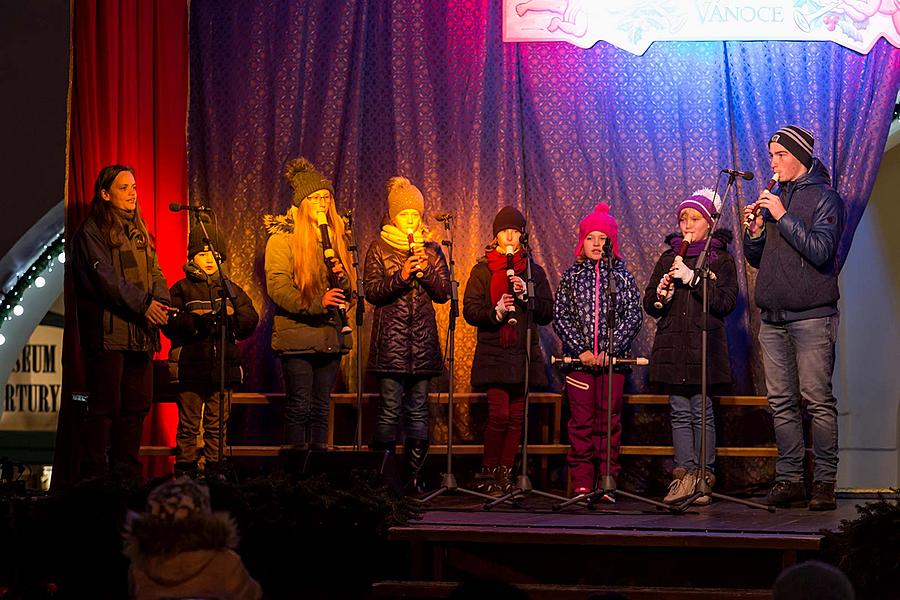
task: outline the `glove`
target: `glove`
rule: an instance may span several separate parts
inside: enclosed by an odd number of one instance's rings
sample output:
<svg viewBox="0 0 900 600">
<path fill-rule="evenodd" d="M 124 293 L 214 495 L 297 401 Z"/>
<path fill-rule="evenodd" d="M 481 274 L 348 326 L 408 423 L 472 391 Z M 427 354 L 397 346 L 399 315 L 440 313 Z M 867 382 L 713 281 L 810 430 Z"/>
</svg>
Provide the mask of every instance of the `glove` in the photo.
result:
<svg viewBox="0 0 900 600">
<path fill-rule="evenodd" d="M 498 322 L 502 321 L 507 313 L 508 309 L 505 305 L 505 298 L 508 297 L 508 294 L 503 294 L 500 299 L 495 306 L 495 314 Z"/>
<path fill-rule="evenodd" d="M 513 289 L 517 297 L 521 300 L 524 296 L 526 289 L 526 285 L 524 280 L 520 277 L 515 275 L 509 278 L 513 285 Z"/>
<path fill-rule="evenodd" d="M 677 256 L 669 273 L 673 279 L 680 280 L 685 285 L 690 285 L 695 277 L 695 272 L 685 264 L 683 260 L 678 257 Z"/>
<path fill-rule="evenodd" d="M 661 278 L 656 290 L 657 298 L 662 298 L 663 303 L 667 303 L 671 301 L 674 296 L 674 287 L 669 287 L 671 279 L 669 275 L 667 274 Z"/>
</svg>

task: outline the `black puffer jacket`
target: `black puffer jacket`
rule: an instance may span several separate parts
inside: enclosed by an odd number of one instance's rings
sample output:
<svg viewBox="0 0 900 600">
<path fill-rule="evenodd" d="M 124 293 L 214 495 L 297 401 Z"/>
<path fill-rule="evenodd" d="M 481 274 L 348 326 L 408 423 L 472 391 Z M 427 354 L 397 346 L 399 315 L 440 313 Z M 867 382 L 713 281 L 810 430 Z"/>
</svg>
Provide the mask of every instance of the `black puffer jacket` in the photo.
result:
<svg viewBox="0 0 900 600">
<path fill-rule="evenodd" d="M 701 377 L 702 286 L 690 288 L 677 281 L 673 298 L 660 309 L 655 308 L 656 290 L 661 278 L 672 266 L 675 256 L 673 249 L 668 249 L 659 258 L 644 293 L 643 308 L 650 316 L 658 318 L 657 329 L 652 351 L 649 378 L 652 383 L 675 385 L 700 385 Z M 713 236 L 725 244 L 726 248 L 718 251 L 715 259 L 709 262 L 710 268 L 716 277 L 709 282 L 708 294 L 710 311 L 708 340 L 709 346 L 708 384 L 713 385 L 731 383 L 731 374 L 724 318 L 734 309 L 738 289 L 735 262 L 726 249 L 733 237 L 730 231 L 718 230 Z M 685 264 L 693 268 L 697 261 L 697 256 L 684 258 Z M 674 234 L 666 237 L 666 244 L 670 242 Z"/>
<path fill-rule="evenodd" d="M 215 319 L 221 301 L 218 275 L 209 278 L 194 262 L 187 262 L 183 268 L 187 276 L 175 283 L 170 290 L 172 306 L 180 309 L 178 316 L 170 319 L 163 331 L 172 341 L 169 357 L 170 374 L 173 382 L 187 385 L 218 386 L 220 369 L 218 354 L 220 339 Z M 233 306 L 229 306 L 228 338 L 226 342 L 226 386 L 233 386 L 242 382 L 241 357 L 234 342 L 248 338 L 255 329 L 258 322 L 258 314 L 247 294 L 238 286 L 231 282 L 236 298 Z"/>
<path fill-rule="evenodd" d="M 449 270 L 440 246 L 432 242 L 424 244 L 429 264 L 423 269 L 423 277 L 404 281 L 401 276 L 401 269 L 407 258 L 407 252 L 393 247 L 380 238 L 371 244 L 366 255 L 364 276 L 366 299 L 375 306 L 368 369 L 377 374 L 409 374 L 434 376 L 443 372 L 443 363 L 432 301 L 441 304 L 447 302 L 450 296 Z"/>
<path fill-rule="evenodd" d="M 517 342 L 513 347 L 502 347 L 500 339 L 501 329 L 508 319 L 509 315 L 501 322 L 496 321 L 495 305 L 492 301 L 490 287 L 491 273 L 486 260 L 483 256 L 474 266 L 469 277 L 464 294 L 463 315 L 466 321 L 477 328 L 477 341 L 471 374 L 471 385 L 476 388 L 483 388 L 493 384 L 519 384 L 524 383 L 526 329 L 525 304 L 516 300 L 518 322 L 516 326 Z M 540 347 L 537 326 L 550 324 L 553 314 L 553 297 L 545 272 L 539 265 L 532 263 L 535 299 L 531 321 L 532 331 L 529 386 L 543 387 L 547 385 L 543 356 Z"/>
</svg>

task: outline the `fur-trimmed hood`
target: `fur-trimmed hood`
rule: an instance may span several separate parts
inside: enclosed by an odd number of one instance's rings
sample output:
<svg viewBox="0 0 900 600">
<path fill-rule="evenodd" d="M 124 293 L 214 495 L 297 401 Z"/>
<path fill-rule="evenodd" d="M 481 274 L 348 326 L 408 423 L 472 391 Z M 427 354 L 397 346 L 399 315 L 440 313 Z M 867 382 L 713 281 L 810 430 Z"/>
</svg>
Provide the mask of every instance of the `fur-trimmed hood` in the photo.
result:
<svg viewBox="0 0 900 600">
<path fill-rule="evenodd" d="M 294 230 L 294 219 L 291 211 L 287 212 L 289 213 L 277 215 L 268 214 L 263 216 L 263 224 L 267 234 L 271 236 L 279 233 L 292 234 Z"/>
<path fill-rule="evenodd" d="M 201 550 L 220 550 L 236 548 L 239 540 L 235 523 L 228 513 L 196 514 L 174 521 L 145 513 L 129 513 L 126 520 L 124 536 L 125 542 L 124 554 L 140 567 L 153 557 L 170 557 L 180 553 Z"/>
</svg>

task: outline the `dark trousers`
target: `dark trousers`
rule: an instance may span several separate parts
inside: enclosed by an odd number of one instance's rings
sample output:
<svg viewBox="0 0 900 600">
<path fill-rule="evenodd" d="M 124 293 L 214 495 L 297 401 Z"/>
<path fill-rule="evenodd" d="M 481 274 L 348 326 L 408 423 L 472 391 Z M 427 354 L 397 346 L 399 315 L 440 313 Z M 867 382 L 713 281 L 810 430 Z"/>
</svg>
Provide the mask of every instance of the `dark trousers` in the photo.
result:
<svg viewBox="0 0 900 600">
<path fill-rule="evenodd" d="M 599 463 L 599 475 L 606 475 L 607 435 L 610 439 L 610 476 L 617 477 L 621 469 L 618 460 L 622 429 L 621 424 L 621 415 L 624 387 L 624 375 L 613 374 L 612 411 L 612 422 L 607 425 L 608 389 L 607 374 L 575 372 L 566 375 L 566 387 L 571 416 L 568 425 L 568 432 L 571 445 L 568 460 L 573 488 L 593 488 L 595 479 L 595 463 Z"/>
<path fill-rule="evenodd" d="M 219 461 L 220 442 L 225 439 L 225 426 L 228 416 L 227 402 L 220 398 L 219 391 L 199 388 L 186 388 L 179 391 L 177 399 L 179 415 L 179 421 L 176 436 L 177 453 L 176 458 L 177 462 L 194 463 L 198 460 L 198 438 L 202 422 L 203 436 L 203 456 L 207 464 Z"/>
<path fill-rule="evenodd" d="M 149 353 L 104 350 L 87 356 L 86 365 L 87 384 L 89 393 L 87 411 L 84 421 L 82 443 L 82 476 L 87 477 L 105 475 L 111 471 L 139 479 L 142 474 L 139 452 L 144 419 L 150 409 L 153 392 L 153 376 L 152 361 Z"/>
<path fill-rule="evenodd" d="M 500 466 L 513 466 L 515 456 L 521 440 L 523 424 L 524 402 L 524 391 L 522 385 L 492 387 L 487 389 L 488 415 L 484 438 L 484 452 L 483 465 L 490 468 Z"/>
<path fill-rule="evenodd" d="M 339 371 L 340 354 L 306 354 L 283 356 L 282 363 L 286 395 L 284 408 L 285 422 L 285 443 L 292 445 L 311 444 L 327 444 L 328 422 L 330 407 L 330 395 Z"/>
<path fill-rule="evenodd" d="M 390 444 L 396 441 L 398 424 L 402 425 L 401 430 L 405 439 L 429 440 L 429 413 L 428 396 L 429 378 L 418 375 L 395 374 L 388 376 L 382 376 L 378 378 L 380 394 L 374 439 L 378 444 Z"/>
</svg>

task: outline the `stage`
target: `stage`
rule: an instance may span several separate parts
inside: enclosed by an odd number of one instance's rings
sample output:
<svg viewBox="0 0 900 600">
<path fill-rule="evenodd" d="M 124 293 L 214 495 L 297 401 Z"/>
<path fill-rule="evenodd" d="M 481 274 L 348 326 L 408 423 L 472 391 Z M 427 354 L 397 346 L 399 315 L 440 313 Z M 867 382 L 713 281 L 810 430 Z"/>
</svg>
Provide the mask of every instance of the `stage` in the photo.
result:
<svg viewBox="0 0 900 600">
<path fill-rule="evenodd" d="M 841 499 L 837 511 L 815 512 L 804 509 L 784 509 L 771 513 L 720 500 L 707 507 L 695 507 L 681 515 L 657 511 L 656 507 L 631 500 L 620 500 L 616 505 L 598 505 L 596 510 L 578 509 L 553 513 L 550 502 L 534 497 L 522 501 L 523 509 L 507 508 L 483 511 L 480 504 L 461 496 L 443 496 L 426 509 L 421 519 L 390 530 L 390 540 L 409 544 L 411 581 L 382 582 L 373 588 L 380 597 L 445 597 L 456 583 L 473 577 L 489 577 L 523 586 L 532 598 L 584 598 L 599 591 L 618 591 L 631 598 L 767 598 L 773 581 L 783 567 L 818 554 L 824 530 L 836 530 L 842 520 L 855 518 L 858 500 Z"/>
</svg>

